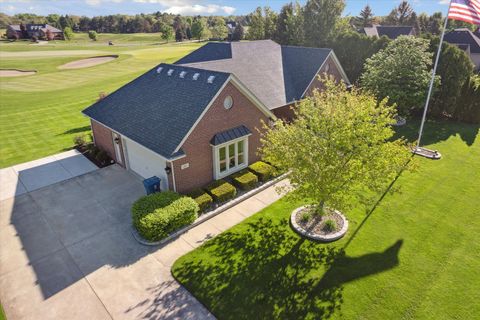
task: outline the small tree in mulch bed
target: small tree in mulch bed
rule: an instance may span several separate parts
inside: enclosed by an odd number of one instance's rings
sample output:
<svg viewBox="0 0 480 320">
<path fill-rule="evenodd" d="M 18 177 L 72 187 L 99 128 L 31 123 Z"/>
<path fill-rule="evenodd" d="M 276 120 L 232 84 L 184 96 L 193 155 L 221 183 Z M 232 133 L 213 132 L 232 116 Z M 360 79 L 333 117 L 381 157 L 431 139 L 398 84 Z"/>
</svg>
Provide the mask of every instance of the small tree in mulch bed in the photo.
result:
<svg viewBox="0 0 480 320">
<path fill-rule="evenodd" d="M 295 108 L 296 119 L 289 124 L 278 120 L 272 128 L 268 127 L 262 139 L 261 154 L 266 161 L 276 164 L 281 170 L 290 171 L 289 179 L 296 190 L 289 195 L 301 199 L 314 206 L 316 214 L 324 214 L 327 206 L 332 209 L 347 210 L 353 199 L 370 200 L 366 195 L 371 195 L 384 190 L 387 186 L 407 164 L 411 156 L 410 152 L 404 140 L 391 140 L 394 132 L 391 126 L 395 121 L 395 109 L 387 105 L 386 100 L 378 102 L 373 95 L 366 94 L 354 89 L 349 92 L 343 84 L 336 84 L 332 79 L 323 79 L 326 89 L 322 92 L 316 91 L 313 96 L 302 101 Z"/>
</svg>

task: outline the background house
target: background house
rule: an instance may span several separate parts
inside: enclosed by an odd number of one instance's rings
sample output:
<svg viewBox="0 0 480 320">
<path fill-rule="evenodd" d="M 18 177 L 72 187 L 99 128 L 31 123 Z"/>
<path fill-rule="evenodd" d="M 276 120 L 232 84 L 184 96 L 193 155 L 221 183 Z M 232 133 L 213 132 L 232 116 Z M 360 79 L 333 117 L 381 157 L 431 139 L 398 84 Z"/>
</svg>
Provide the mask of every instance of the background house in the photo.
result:
<svg viewBox="0 0 480 320">
<path fill-rule="evenodd" d="M 54 27 L 47 24 L 21 24 L 19 25 L 8 25 L 6 32 L 8 39 L 30 39 L 34 37 L 38 39 L 47 40 L 64 40 L 64 35 L 62 31 Z"/>
<path fill-rule="evenodd" d="M 368 36 L 375 36 L 379 37 L 386 36 L 391 39 L 395 39 L 402 35 L 416 35 L 416 32 L 413 26 L 390 26 L 378 25 L 374 25 L 370 27 L 365 27 L 360 30 L 360 33 L 366 34 Z"/>
<path fill-rule="evenodd" d="M 461 49 L 465 51 L 470 57 L 473 63 L 475 64 L 476 70 L 480 70 L 480 33 L 475 33 L 470 30 L 466 28 L 460 28 L 449 32 L 445 34 L 444 39 L 446 42 L 457 45 Z"/>
</svg>

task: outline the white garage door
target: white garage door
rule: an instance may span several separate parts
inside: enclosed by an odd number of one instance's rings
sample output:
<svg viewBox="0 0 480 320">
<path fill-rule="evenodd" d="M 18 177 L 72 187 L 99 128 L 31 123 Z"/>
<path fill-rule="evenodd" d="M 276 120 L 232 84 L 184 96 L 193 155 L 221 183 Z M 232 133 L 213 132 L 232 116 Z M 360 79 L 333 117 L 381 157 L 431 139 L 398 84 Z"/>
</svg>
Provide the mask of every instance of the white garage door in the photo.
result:
<svg viewBox="0 0 480 320">
<path fill-rule="evenodd" d="M 130 140 L 125 139 L 126 153 L 128 156 L 128 163 L 129 169 L 133 171 L 139 175 L 144 178 L 148 178 L 154 176 L 158 176 L 161 180 L 161 190 L 168 190 L 168 179 L 165 172 L 166 162 L 165 160 L 153 152 Z"/>
</svg>

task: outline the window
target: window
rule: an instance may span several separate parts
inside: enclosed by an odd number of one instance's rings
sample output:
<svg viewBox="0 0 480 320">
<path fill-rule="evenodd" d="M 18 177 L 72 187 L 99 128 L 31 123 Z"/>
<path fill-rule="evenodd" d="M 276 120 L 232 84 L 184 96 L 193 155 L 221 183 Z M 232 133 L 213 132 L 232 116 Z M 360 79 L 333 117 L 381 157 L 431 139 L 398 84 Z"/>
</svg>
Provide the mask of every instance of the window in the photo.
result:
<svg viewBox="0 0 480 320">
<path fill-rule="evenodd" d="M 233 98 L 231 96 L 227 96 L 224 101 L 224 108 L 228 110 L 229 109 L 233 106 Z"/>
<path fill-rule="evenodd" d="M 248 137 L 243 137 L 214 147 L 214 175 L 215 179 L 219 179 L 231 174 L 244 168 L 248 165 L 247 155 L 248 147 Z"/>
</svg>

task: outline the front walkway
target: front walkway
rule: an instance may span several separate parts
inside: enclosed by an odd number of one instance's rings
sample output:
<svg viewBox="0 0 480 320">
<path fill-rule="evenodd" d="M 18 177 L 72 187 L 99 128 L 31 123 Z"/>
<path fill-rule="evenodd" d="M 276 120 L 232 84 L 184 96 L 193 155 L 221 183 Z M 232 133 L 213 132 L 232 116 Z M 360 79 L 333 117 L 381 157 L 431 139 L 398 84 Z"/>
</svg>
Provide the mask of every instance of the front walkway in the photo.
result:
<svg viewBox="0 0 480 320">
<path fill-rule="evenodd" d="M 15 197 L 0 201 L 0 297 L 8 320 L 27 319 L 213 319 L 212 315 L 185 289 L 174 280 L 170 272 L 171 265 L 177 258 L 199 246 L 206 241 L 280 198 L 273 186 L 265 190 L 196 227 L 162 247 L 149 247 L 138 244 L 131 234 L 130 208 L 132 203 L 145 192 L 140 178 L 114 165 Z"/>
<path fill-rule="evenodd" d="M 72 150 L 57 154 L 40 159 L 6 168 L 0 170 L 0 201 L 45 187 L 98 169 L 96 165 L 91 162 L 79 152 L 76 150 Z"/>
</svg>

